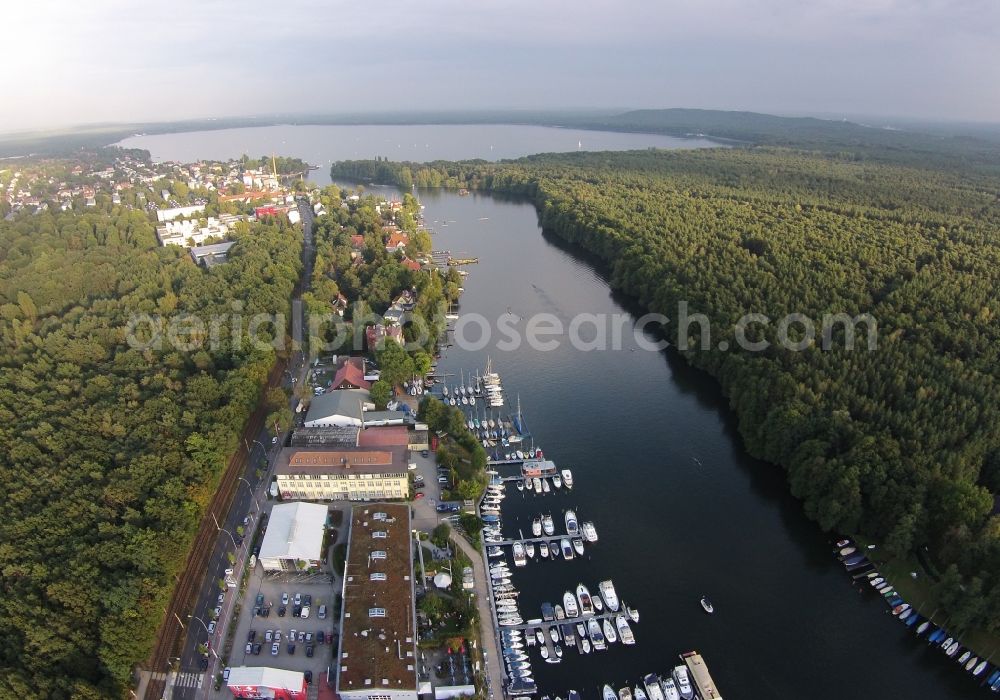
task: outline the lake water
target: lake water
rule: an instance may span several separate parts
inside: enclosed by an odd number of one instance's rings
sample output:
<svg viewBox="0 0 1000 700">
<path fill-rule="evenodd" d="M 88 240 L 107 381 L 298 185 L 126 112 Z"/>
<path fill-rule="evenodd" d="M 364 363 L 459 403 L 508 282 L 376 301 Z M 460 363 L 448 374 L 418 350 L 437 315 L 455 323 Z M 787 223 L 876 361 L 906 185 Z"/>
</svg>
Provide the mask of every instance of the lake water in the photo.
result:
<svg viewBox="0 0 1000 700">
<path fill-rule="evenodd" d="M 532 517 L 550 512 L 560 534 L 566 507 L 595 523 L 600 539 L 581 560 L 539 560 L 513 573 L 523 618 L 540 617 L 541 602 L 560 603 L 564 591 L 583 581 L 595 595 L 599 580 L 613 578 L 620 598 L 641 611 L 640 623 L 633 626 L 638 644 L 583 656 L 568 648 L 560 665 L 545 664 L 533 649 L 532 664 L 541 693 L 565 698 L 569 689 L 579 690 L 585 700 L 598 700 L 603 683 L 634 686 L 646 672 L 667 673 L 681 652 L 694 649 L 702 652 L 725 699 L 961 698 L 985 692 L 940 653 L 914 638 L 886 609 L 875 593 L 853 585 L 831 554 L 831 541 L 803 516 L 800 504 L 789 495 L 782 470 L 750 458 L 743 449 L 726 401 L 712 380 L 667 354 L 641 350 L 627 340 L 620 350 L 581 352 L 567 345 L 546 353 L 526 346 L 505 353 L 492 344 L 476 352 L 447 348 L 438 369 L 455 374 L 482 369 L 489 354 L 512 404 L 519 398 L 535 443 L 560 467 L 572 467 L 576 485 L 570 494 L 526 496 L 510 487 L 503 507 L 505 536 L 529 535 Z M 479 257 L 479 264 L 469 266 L 460 311 L 480 313 L 492 321 L 508 314 L 523 318 L 540 313 L 552 314 L 567 324 L 576 313 L 626 314 L 638 311 L 610 290 L 601 270 L 557 239 L 542 234 L 532 205 L 484 196 L 422 191 L 427 224 L 435 230 L 434 247 Z M 700 595 L 709 595 L 717 611 L 710 617 L 699 606 Z"/>
<path fill-rule="evenodd" d="M 645 351 L 626 341 L 620 350 L 581 352 L 565 344 L 547 353 L 524 345 L 513 351 L 496 350 L 496 337 L 480 351 L 446 348 L 438 369 L 455 374 L 483 369 L 488 354 L 501 375 L 510 404 L 519 399 L 536 444 L 561 467 L 572 467 L 577 485 L 569 495 L 523 496 L 513 489 L 503 508 L 506 533 L 529 532 L 533 516 L 551 512 L 561 533 L 563 510 L 574 507 L 581 521 L 593 520 L 601 540 L 572 562 L 537 561 L 514 573 L 524 619 L 539 616 L 541 602 L 560 602 L 564 591 L 582 581 L 596 594 L 598 580 L 613 578 L 620 598 L 642 612 L 635 645 L 584 656 L 568 649 L 561 665 L 544 664 L 532 651 L 534 674 L 543 694 L 566 697 L 568 689 L 580 690 L 585 700 L 598 700 L 603 683 L 634 686 L 646 672 L 667 673 L 683 650 L 700 650 L 726 700 L 807 699 L 967 698 L 986 694 L 953 663 L 917 639 L 890 615 L 876 595 L 853 584 L 831 555 L 831 541 L 804 517 L 800 504 L 789 495 L 782 470 L 751 458 L 743 449 L 727 404 L 714 382 L 669 354 Z M 541 232 L 532 205 L 486 196 L 421 191 L 427 225 L 434 230 L 434 247 L 480 258 L 468 268 L 461 313 L 478 313 L 494 322 L 505 315 L 523 319 L 544 311 L 566 322 L 578 313 L 631 314 L 642 312 L 610 290 L 601 268 L 575 250 Z M 326 182 L 328 159 L 386 156 L 396 159 L 511 157 L 537 151 L 573 150 L 580 140 L 586 149 L 705 144 L 653 136 L 521 127 L 373 127 L 279 127 L 151 136 L 125 140 L 124 145 L 149 148 L 155 158 L 185 161 L 267 153 L 297 156 L 324 167 L 312 175 Z M 708 617 L 698 604 L 701 594 L 711 597 L 717 612 Z"/>
<path fill-rule="evenodd" d="M 704 139 L 689 139 L 658 135 L 580 130 L 537 126 L 476 124 L 468 125 L 337 125 L 295 126 L 287 125 L 134 136 L 119 142 L 119 146 L 149 150 L 154 161 L 193 162 L 202 159 L 224 160 L 238 158 L 244 154 L 256 157 L 273 154 L 300 158 L 320 169 L 310 172 L 310 179 L 319 184 L 329 184 L 329 164 L 338 160 L 386 157 L 394 161 L 417 161 L 478 159 L 495 160 L 518 157 L 543 152 L 694 148 L 719 145 Z"/>
</svg>

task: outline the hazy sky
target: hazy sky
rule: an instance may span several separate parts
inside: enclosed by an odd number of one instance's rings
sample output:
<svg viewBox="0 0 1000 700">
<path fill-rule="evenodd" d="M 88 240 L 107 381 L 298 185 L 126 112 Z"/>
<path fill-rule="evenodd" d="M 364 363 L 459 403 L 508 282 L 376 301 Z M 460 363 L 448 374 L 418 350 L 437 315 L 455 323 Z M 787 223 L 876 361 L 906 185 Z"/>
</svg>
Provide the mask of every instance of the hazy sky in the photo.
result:
<svg viewBox="0 0 1000 700">
<path fill-rule="evenodd" d="M 3 9 L 3 65 L 0 69 L 0 131 L 104 121 L 128 122 L 295 112 L 332 112 L 508 108 L 699 107 L 789 113 L 869 114 L 1000 121 L 1000 3 L 996 0 L 730 0 L 645 1 L 447 0 L 352 2 L 177 0 L 138 3 L 131 0 L 6 0 Z"/>
</svg>

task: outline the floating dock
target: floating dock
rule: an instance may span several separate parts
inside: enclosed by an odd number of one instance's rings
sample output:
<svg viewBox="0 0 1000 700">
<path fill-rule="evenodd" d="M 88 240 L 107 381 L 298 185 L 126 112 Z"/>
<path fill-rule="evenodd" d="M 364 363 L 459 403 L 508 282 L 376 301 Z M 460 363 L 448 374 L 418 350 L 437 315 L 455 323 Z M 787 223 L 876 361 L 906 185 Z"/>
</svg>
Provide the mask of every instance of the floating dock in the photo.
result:
<svg viewBox="0 0 1000 700">
<path fill-rule="evenodd" d="M 680 656 L 686 665 L 690 674 L 692 682 L 699 697 L 703 700 L 722 700 L 722 697 L 717 688 L 710 674 L 702 656 L 697 651 L 689 651 Z"/>
</svg>

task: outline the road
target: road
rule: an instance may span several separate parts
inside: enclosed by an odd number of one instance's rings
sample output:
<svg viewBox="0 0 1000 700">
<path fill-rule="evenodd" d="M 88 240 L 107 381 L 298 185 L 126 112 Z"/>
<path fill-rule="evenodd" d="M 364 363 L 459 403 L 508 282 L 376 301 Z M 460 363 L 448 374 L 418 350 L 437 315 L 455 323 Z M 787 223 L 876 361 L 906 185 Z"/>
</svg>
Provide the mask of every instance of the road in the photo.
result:
<svg viewBox="0 0 1000 700">
<path fill-rule="evenodd" d="M 234 578 L 239 581 L 250 554 L 253 534 L 257 527 L 258 506 L 263 507 L 277 453 L 287 441 L 290 430 L 280 436 L 277 444 L 272 444 L 270 431 L 266 426 L 253 442 L 248 445 L 252 455 L 228 513 L 219 524 L 221 528 L 213 550 L 210 568 L 205 574 L 194 610 L 188 614 L 201 619 L 183 620 L 186 630 L 178 672 L 173 678 L 173 693 L 169 692 L 169 681 L 167 696 L 177 700 L 215 697 L 214 678 L 222 669 L 221 661 L 214 654 L 210 654 L 208 671 L 200 671 L 201 656 L 196 648 L 208 638 L 207 629 L 220 592 L 217 582 L 225 576 L 225 570 L 230 567 L 228 555 L 234 552 L 234 540 L 247 515 L 251 518 L 245 529 L 246 538 L 237 551 Z M 302 218 L 303 238 L 303 268 L 299 289 L 308 289 L 315 250 L 313 238 L 313 213 L 309 204 L 300 201 L 298 208 Z M 226 624 L 232 617 L 233 606 L 237 601 L 238 588 L 227 589 L 217 628 L 211 636 L 212 648 L 221 653 L 226 633 Z M 308 363 L 296 336 L 288 373 L 284 376 L 283 385 L 288 390 L 304 382 Z M 267 457 L 268 469 L 258 478 L 256 464 L 262 454 Z M 293 313 L 301 313 L 302 306 L 297 297 L 293 302 Z M 300 317 L 292 328 L 305 328 Z M 289 405 L 293 410 L 297 400 L 292 394 Z"/>
</svg>

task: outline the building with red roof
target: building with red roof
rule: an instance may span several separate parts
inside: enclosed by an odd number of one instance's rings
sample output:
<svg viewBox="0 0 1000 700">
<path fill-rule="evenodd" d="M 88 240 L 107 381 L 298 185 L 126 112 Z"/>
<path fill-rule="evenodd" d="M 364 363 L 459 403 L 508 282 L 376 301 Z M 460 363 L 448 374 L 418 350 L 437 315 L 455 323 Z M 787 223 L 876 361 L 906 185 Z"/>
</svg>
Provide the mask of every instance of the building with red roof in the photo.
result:
<svg viewBox="0 0 1000 700">
<path fill-rule="evenodd" d="M 334 390 L 347 389 L 371 389 L 371 383 L 365 380 L 364 363 L 363 358 L 357 357 L 349 357 L 342 360 L 330 388 Z"/>
</svg>

